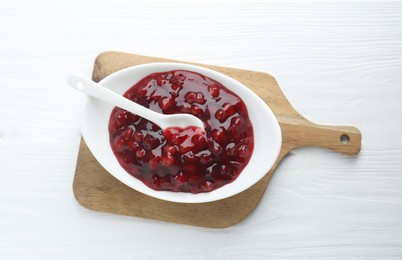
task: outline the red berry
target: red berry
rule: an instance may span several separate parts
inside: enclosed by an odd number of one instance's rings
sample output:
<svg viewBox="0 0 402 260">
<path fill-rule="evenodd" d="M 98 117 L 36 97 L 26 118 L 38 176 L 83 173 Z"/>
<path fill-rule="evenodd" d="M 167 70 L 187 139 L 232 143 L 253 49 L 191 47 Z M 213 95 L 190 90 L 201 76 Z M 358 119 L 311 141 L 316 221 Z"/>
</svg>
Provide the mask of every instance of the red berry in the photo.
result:
<svg viewBox="0 0 402 260">
<path fill-rule="evenodd" d="M 192 105 L 191 108 L 191 114 L 192 114 L 197 117 L 200 117 L 203 113 L 203 109 L 196 106 L 197 105 Z"/>
<path fill-rule="evenodd" d="M 184 105 L 181 107 L 181 111 L 179 112 L 183 113 L 192 114 L 192 106 L 190 105 L 186 105 L 188 104 Z"/>
<path fill-rule="evenodd" d="M 160 76 L 156 78 L 156 82 L 158 86 L 162 86 L 165 82 L 164 78 L 161 76 Z"/>
<path fill-rule="evenodd" d="M 172 154 L 170 153 L 165 154 L 162 158 L 162 164 L 166 166 L 172 166 L 174 163 L 174 158 Z"/>
<path fill-rule="evenodd" d="M 151 135 L 147 134 L 143 139 L 143 142 L 142 142 L 145 149 L 149 150 L 153 150 L 154 149 L 158 146 L 159 146 L 159 140 L 154 137 Z"/>
<path fill-rule="evenodd" d="M 173 84 L 177 83 L 179 81 L 177 77 L 174 75 L 172 75 L 169 80 L 170 83 Z"/>
<path fill-rule="evenodd" d="M 141 117 L 135 114 L 129 113 L 128 114 L 128 121 L 129 119 L 131 123 L 137 123 L 141 118 Z"/>
<path fill-rule="evenodd" d="M 153 123 L 151 123 L 149 129 L 149 130 L 153 132 L 158 132 L 156 131 L 160 130 L 160 127 L 157 125 Z"/>
<path fill-rule="evenodd" d="M 129 128 L 123 132 L 122 135 L 127 141 L 131 139 L 133 136 L 134 130 L 131 128 Z"/>
<path fill-rule="evenodd" d="M 227 140 L 228 138 L 226 130 L 225 130 L 221 128 L 220 129 L 216 129 L 212 131 L 212 138 L 220 144 L 224 144 Z"/>
<path fill-rule="evenodd" d="M 235 107 L 238 113 L 239 113 L 245 110 L 245 105 L 242 101 L 238 101 L 235 105 Z"/>
<path fill-rule="evenodd" d="M 179 82 L 184 82 L 186 78 L 186 76 L 184 76 L 184 75 L 180 73 L 181 74 L 176 75 L 177 79 L 178 77 Z"/>
<path fill-rule="evenodd" d="M 185 100 L 186 102 L 191 104 L 195 102 L 196 97 L 196 93 L 194 92 L 188 92 L 185 96 Z"/>
<path fill-rule="evenodd" d="M 225 103 L 222 108 L 225 113 L 226 117 L 229 117 L 235 114 L 236 112 L 235 106 L 231 104 L 227 103 Z"/>
<path fill-rule="evenodd" d="M 137 159 L 141 159 L 144 158 L 145 154 L 146 154 L 145 150 L 141 148 L 142 149 L 137 150 L 136 153 L 136 157 Z"/>
<path fill-rule="evenodd" d="M 164 97 L 159 100 L 159 107 L 163 110 L 161 111 L 165 111 L 167 110 L 171 107 L 172 107 L 174 103 L 173 99 L 166 97 Z"/>
<path fill-rule="evenodd" d="M 148 86 L 144 86 L 144 87 L 140 89 L 139 94 L 139 96 L 144 97 L 147 95 L 149 87 Z"/>
<path fill-rule="evenodd" d="M 181 183 L 185 183 L 188 179 L 188 178 L 184 173 L 183 171 L 179 171 L 175 176 L 174 178 L 177 182 L 183 184 Z"/>
<path fill-rule="evenodd" d="M 201 104 L 205 104 L 206 102 L 206 100 L 204 96 L 201 92 L 197 92 L 196 101 L 197 103 Z"/>
<path fill-rule="evenodd" d="M 212 163 L 214 158 L 212 154 L 209 150 L 207 150 L 198 155 L 200 158 L 200 163 L 204 165 L 208 165 L 208 164 Z"/>
<path fill-rule="evenodd" d="M 123 110 L 120 110 L 116 112 L 115 116 L 115 120 L 118 126 L 121 126 L 126 124 L 127 122 L 127 111 Z"/>
<path fill-rule="evenodd" d="M 166 145 L 163 147 L 163 151 L 166 153 L 169 153 L 173 155 L 174 154 L 178 151 L 177 150 L 176 146 L 172 145 Z"/>
<path fill-rule="evenodd" d="M 204 192 L 207 192 L 212 190 L 213 186 L 211 182 L 210 181 L 206 181 L 202 183 L 200 187 Z"/>
<path fill-rule="evenodd" d="M 159 183 L 162 188 L 166 188 L 170 186 L 171 180 L 171 178 L 169 174 L 168 174 L 164 176 L 159 178 Z"/>
<path fill-rule="evenodd" d="M 140 147 L 139 143 L 133 140 L 129 140 L 128 143 L 128 145 L 129 149 L 134 151 L 135 150 L 139 148 Z"/>
<path fill-rule="evenodd" d="M 206 170 L 206 171 L 208 175 L 209 175 L 215 180 L 219 180 L 221 177 L 221 169 L 219 165 L 215 164 L 211 166 Z"/>
<path fill-rule="evenodd" d="M 179 83 L 175 83 L 171 85 L 172 90 L 174 90 L 176 92 L 180 91 L 182 89 L 182 85 Z"/>
<path fill-rule="evenodd" d="M 239 116 L 235 117 L 234 116 L 231 120 L 230 127 L 229 125 L 228 131 L 232 134 L 233 138 L 236 138 L 240 136 L 244 132 L 246 124 L 244 119 Z"/>
<path fill-rule="evenodd" d="M 119 129 L 120 128 L 115 121 L 110 121 L 108 127 L 110 135 L 115 135 L 116 133 Z"/>
<path fill-rule="evenodd" d="M 208 85 L 208 90 L 210 93 L 212 97 L 218 97 L 219 95 L 219 87 L 215 85 L 210 85 L 209 87 Z"/>
<path fill-rule="evenodd" d="M 244 159 L 249 157 L 250 153 L 248 145 L 246 145 L 242 144 L 238 149 L 237 153 L 239 158 Z"/>
<path fill-rule="evenodd" d="M 153 183 L 156 188 L 159 188 L 160 186 L 160 177 L 156 175 L 153 175 L 152 177 Z"/>
<path fill-rule="evenodd" d="M 132 154 L 130 152 L 124 151 L 120 153 L 119 154 L 121 159 L 124 163 L 125 164 L 129 164 L 132 160 Z"/>
<path fill-rule="evenodd" d="M 168 141 L 173 138 L 173 136 L 178 134 L 179 132 L 180 131 L 176 128 L 171 127 L 166 129 L 165 128 L 164 133 L 165 137 Z"/>
<path fill-rule="evenodd" d="M 192 103 L 205 104 L 206 102 L 206 100 L 204 96 L 201 92 L 188 92 L 185 96 L 185 100 L 187 103 L 194 104 Z"/>
<path fill-rule="evenodd" d="M 241 117 L 240 116 L 236 116 L 231 119 L 230 127 L 228 128 L 244 128 L 245 124 L 245 120 Z"/>
<path fill-rule="evenodd" d="M 199 158 L 193 153 L 193 151 L 189 150 L 191 151 L 189 151 L 185 153 L 181 156 L 181 160 L 184 164 L 196 162 Z"/>
<path fill-rule="evenodd" d="M 222 122 L 226 121 L 227 117 L 226 112 L 222 109 L 218 109 L 215 114 L 215 117 L 219 122 L 224 123 Z"/>
<path fill-rule="evenodd" d="M 154 103 L 158 103 L 162 96 L 161 95 L 157 95 L 154 93 L 151 94 L 149 99 L 153 101 Z"/>
<path fill-rule="evenodd" d="M 159 164 L 160 160 L 160 157 L 156 157 L 158 156 L 155 157 L 148 162 L 149 167 L 152 169 L 156 169 Z"/>
<path fill-rule="evenodd" d="M 178 134 L 174 135 L 170 138 L 169 142 L 175 145 L 179 145 L 180 146 L 187 138 L 188 137 Z"/>
<path fill-rule="evenodd" d="M 231 142 L 233 143 L 229 143 L 226 147 L 226 151 L 227 155 L 231 156 L 235 156 L 236 154 L 234 147 L 235 147 L 235 143 Z"/>
<path fill-rule="evenodd" d="M 208 143 L 209 150 L 213 153 L 218 154 L 220 154 L 221 153 L 223 149 L 221 145 L 220 144 L 213 140 L 209 140 Z"/>
<path fill-rule="evenodd" d="M 229 164 L 225 165 L 224 163 L 222 166 L 221 164 L 221 169 L 220 173 L 222 177 L 228 180 L 231 180 L 236 177 L 237 173 L 237 171 L 235 167 Z"/>
<path fill-rule="evenodd" d="M 122 95 L 128 99 L 133 100 L 135 99 L 135 94 L 133 93 L 127 92 L 129 93 L 124 93 L 126 94 Z"/>
<path fill-rule="evenodd" d="M 143 140 L 144 136 L 145 135 L 141 132 L 143 131 L 136 131 L 134 135 L 134 140 L 138 142 L 141 142 Z"/>
<path fill-rule="evenodd" d="M 207 141 L 205 136 L 200 134 L 195 134 L 195 135 L 191 137 L 191 142 L 193 143 L 194 147 L 195 147 L 199 150 L 203 149 L 205 147 L 206 143 L 206 141 Z"/>
<path fill-rule="evenodd" d="M 114 142 L 114 147 L 116 151 L 122 151 L 126 149 L 126 141 L 124 137 L 118 137 Z"/>
</svg>

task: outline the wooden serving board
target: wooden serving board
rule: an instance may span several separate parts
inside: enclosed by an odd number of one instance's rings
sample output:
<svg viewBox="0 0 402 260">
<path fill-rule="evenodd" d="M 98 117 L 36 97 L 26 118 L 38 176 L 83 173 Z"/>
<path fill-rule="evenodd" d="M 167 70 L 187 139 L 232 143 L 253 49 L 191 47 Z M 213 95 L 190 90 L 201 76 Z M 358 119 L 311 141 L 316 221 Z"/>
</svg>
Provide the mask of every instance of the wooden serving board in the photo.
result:
<svg viewBox="0 0 402 260">
<path fill-rule="evenodd" d="M 266 176 L 253 186 L 241 193 L 232 197 L 214 202 L 193 204 L 174 203 L 153 198 L 138 192 L 124 185 L 103 169 L 89 150 L 83 139 L 81 141 L 73 187 L 74 194 L 78 202 L 83 206 L 93 210 L 157 220 L 213 228 L 225 228 L 239 223 L 251 213 L 257 206 L 265 191 L 271 176 L 278 164 L 288 152 L 295 148 L 305 146 L 317 146 L 331 149 L 335 151 L 349 155 L 355 155 L 360 151 L 361 143 L 361 134 L 357 128 L 349 126 L 325 126 L 312 123 L 299 114 L 290 104 L 282 92 L 275 79 L 267 73 L 200 64 L 195 64 L 218 71 L 235 79 L 247 86 L 262 98 L 269 106 L 279 121 L 282 131 L 283 139 L 282 148 L 278 160 Z M 93 73 L 93 80 L 98 81 L 118 70 L 135 65 L 153 62 L 169 62 L 173 60 L 116 52 L 103 52 L 96 58 Z"/>
</svg>

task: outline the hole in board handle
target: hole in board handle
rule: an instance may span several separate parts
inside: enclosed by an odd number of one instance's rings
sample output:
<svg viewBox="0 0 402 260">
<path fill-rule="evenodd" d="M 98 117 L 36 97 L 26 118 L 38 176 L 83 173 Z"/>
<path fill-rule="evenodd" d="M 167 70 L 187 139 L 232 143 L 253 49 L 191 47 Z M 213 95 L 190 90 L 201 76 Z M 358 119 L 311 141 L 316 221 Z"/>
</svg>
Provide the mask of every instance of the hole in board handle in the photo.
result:
<svg viewBox="0 0 402 260">
<path fill-rule="evenodd" d="M 346 134 L 342 134 L 340 137 L 340 141 L 344 144 L 348 144 L 350 141 L 350 139 L 348 135 Z"/>
</svg>

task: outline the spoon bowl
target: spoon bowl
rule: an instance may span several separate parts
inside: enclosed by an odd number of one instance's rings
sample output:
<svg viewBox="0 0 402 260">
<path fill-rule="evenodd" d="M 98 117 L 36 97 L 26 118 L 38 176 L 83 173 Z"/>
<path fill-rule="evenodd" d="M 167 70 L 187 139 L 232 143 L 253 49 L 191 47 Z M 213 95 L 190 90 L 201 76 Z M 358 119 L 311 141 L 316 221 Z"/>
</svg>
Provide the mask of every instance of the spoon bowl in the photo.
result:
<svg viewBox="0 0 402 260">
<path fill-rule="evenodd" d="M 251 123 L 254 131 L 254 150 L 248 163 L 236 180 L 213 191 L 195 194 L 182 192 L 158 191 L 151 189 L 142 182 L 129 174 L 120 165 L 111 148 L 109 140 L 108 124 L 114 105 L 89 96 L 85 104 L 82 121 L 82 134 L 85 141 L 94 156 L 105 169 L 124 184 L 138 191 L 150 196 L 167 201 L 183 203 L 201 203 L 219 200 L 238 194 L 258 182 L 270 169 L 274 164 L 280 152 L 282 141 L 281 129 L 275 116 L 265 102 L 253 92 L 241 83 L 219 72 L 199 66 L 177 63 L 150 63 L 126 68 L 110 75 L 99 82 L 103 86 L 111 90 L 119 95 L 123 95 L 127 90 L 146 76 L 153 73 L 176 70 L 183 70 L 192 71 L 204 75 L 217 81 L 240 97 L 246 105 Z M 177 124 L 173 114 L 170 119 Z"/>
</svg>

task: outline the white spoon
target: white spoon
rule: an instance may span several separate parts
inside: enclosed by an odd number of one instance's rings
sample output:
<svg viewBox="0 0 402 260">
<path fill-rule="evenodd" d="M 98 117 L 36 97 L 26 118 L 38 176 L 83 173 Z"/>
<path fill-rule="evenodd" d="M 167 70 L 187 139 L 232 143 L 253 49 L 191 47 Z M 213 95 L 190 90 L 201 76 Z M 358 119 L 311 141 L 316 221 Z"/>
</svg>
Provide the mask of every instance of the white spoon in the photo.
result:
<svg viewBox="0 0 402 260">
<path fill-rule="evenodd" d="M 140 105 L 116 93 L 100 84 L 79 75 L 69 75 L 67 79 L 68 85 L 75 89 L 85 93 L 88 95 L 111 104 L 119 107 L 142 117 L 156 124 L 164 130 L 170 127 L 176 127 L 185 128 L 191 126 L 198 127 L 204 129 L 204 123 L 198 118 L 189 114 L 170 114 L 170 115 L 158 113 Z"/>
</svg>

